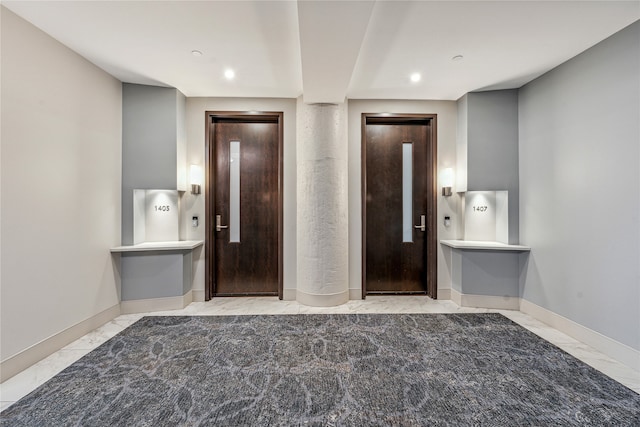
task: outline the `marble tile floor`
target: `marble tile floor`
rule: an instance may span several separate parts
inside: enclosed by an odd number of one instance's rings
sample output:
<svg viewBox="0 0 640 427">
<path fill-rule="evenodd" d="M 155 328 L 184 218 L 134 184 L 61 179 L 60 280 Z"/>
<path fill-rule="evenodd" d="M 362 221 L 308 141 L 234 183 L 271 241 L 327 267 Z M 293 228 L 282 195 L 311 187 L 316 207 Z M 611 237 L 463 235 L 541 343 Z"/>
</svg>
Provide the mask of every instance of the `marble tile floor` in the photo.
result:
<svg viewBox="0 0 640 427">
<path fill-rule="evenodd" d="M 302 305 L 294 301 L 281 301 L 273 297 L 217 298 L 207 302 L 195 302 L 180 310 L 122 315 L 82 337 L 15 376 L 0 384 L 0 410 L 3 410 L 109 339 L 145 315 L 237 315 L 260 314 L 269 315 L 284 314 L 343 313 L 467 313 L 498 312 L 626 386 L 640 394 L 640 373 L 616 361 L 572 338 L 519 311 L 483 309 L 461 307 L 449 300 L 433 300 L 425 296 L 368 296 L 366 300 L 352 300 L 343 305 L 335 307 L 311 307 Z"/>
</svg>

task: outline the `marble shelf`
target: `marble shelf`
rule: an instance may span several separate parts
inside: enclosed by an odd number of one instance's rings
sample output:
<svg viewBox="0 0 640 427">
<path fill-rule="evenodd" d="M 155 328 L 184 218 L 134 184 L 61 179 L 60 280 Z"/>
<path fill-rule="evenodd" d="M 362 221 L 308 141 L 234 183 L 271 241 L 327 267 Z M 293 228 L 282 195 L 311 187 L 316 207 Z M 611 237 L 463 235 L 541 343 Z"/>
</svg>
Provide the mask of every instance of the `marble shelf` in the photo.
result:
<svg viewBox="0 0 640 427">
<path fill-rule="evenodd" d="M 440 240 L 440 243 L 455 249 L 472 250 L 502 251 L 523 252 L 528 252 L 532 249 L 528 246 L 516 245 L 511 245 L 493 241 L 476 241 L 454 240 Z"/>
<path fill-rule="evenodd" d="M 128 246 L 120 246 L 109 249 L 113 253 L 134 252 L 157 251 L 173 251 L 192 250 L 204 244 L 204 241 L 200 240 L 187 240 L 185 241 L 177 241 L 155 242 L 149 242 Z"/>
</svg>

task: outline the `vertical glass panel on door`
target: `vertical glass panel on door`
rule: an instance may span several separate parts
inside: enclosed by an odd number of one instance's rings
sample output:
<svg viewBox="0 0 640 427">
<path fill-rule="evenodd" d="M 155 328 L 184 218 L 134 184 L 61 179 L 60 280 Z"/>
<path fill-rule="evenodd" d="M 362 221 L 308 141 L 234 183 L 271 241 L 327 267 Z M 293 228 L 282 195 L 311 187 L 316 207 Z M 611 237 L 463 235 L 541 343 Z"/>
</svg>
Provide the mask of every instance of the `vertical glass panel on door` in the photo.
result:
<svg viewBox="0 0 640 427">
<path fill-rule="evenodd" d="M 403 242 L 413 242 L 413 228 L 412 207 L 413 203 L 412 188 L 413 175 L 412 144 L 411 142 L 404 142 L 402 145 L 402 230 Z"/>
<path fill-rule="evenodd" d="M 229 225 L 229 242 L 240 242 L 240 141 L 230 141 L 230 153 L 229 164 L 230 176 Z"/>
</svg>

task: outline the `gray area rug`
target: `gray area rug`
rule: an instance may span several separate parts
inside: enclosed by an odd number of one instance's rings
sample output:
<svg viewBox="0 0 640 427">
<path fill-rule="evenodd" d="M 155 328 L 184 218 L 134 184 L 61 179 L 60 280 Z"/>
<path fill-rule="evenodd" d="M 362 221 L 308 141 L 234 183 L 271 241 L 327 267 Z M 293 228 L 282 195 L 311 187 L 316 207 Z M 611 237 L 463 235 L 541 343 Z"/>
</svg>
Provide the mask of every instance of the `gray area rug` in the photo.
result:
<svg viewBox="0 0 640 427">
<path fill-rule="evenodd" d="M 604 426 L 640 426 L 640 396 L 499 314 L 415 314 L 411 315 L 355 314 L 336 315 L 145 317 L 86 356 L 0 414 L 1 426 L 192 426 L 307 425 L 330 426 L 422 426 L 426 425 L 551 426 L 583 425 Z"/>
</svg>

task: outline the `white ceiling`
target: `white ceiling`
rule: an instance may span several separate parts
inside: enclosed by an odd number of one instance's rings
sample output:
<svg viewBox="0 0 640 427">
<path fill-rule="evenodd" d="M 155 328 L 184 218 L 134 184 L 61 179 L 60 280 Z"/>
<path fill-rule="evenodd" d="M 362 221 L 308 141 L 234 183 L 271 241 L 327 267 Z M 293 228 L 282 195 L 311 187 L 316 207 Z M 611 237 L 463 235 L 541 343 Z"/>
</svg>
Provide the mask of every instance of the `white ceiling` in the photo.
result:
<svg viewBox="0 0 640 427">
<path fill-rule="evenodd" d="M 2 4 L 122 81 L 175 87 L 188 96 L 259 97 L 296 97 L 304 93 L 304 102 L 341 102 L 344 98 L 411 99 L 433 99 L 454 100 L 472 90 L 516 88 L 585 50 L 640 18 L 640 1 L 337 1 L 25 1 L 3 0 Z M 228 82 L 223 75 L 226 68 L 235 69 L 236 79 Z M 421 82 L 411 83 L 408 76 L 416 71 L 422 74 Z M 192 49 L 204 52 L 202 57 L 192 56 Z M 464 55 L 461 61 L 451 61 L 454 55 Z"/>
</svg>

